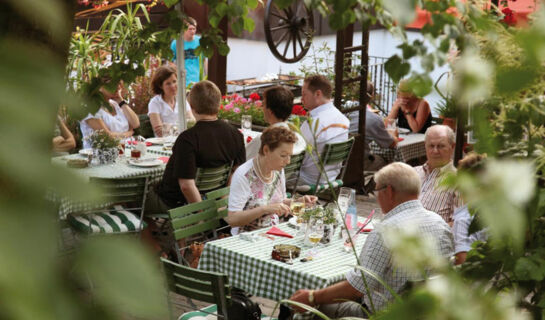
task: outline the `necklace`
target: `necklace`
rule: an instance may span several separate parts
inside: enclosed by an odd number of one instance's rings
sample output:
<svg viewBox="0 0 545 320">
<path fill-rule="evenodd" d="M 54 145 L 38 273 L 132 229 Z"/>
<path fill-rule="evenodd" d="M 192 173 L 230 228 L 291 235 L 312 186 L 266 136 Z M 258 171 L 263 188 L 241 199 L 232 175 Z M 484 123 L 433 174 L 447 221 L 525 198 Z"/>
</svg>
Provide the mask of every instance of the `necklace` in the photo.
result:
<svg viewBox="0 0 545 320">
<path fill-rule="evenodd" d="M 265 177 L 262 171 L 259 159 L 261 158 L 259 156 L 255 158 L 255 159 L 257 171 L 258 174 L 263 181 L 267 183 L 270 183 L 273 177 L 273 172 L 270 173 L 269 177 Z"/>
</svg>

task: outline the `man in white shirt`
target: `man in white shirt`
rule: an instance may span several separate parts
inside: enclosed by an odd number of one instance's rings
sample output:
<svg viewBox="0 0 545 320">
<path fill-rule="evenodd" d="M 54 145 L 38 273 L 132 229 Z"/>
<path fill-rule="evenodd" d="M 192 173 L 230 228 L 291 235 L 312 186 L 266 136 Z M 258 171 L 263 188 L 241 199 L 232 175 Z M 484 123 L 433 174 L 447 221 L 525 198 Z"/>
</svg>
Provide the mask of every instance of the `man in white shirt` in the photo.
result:
<svg viewBox="0 0 545 320">
<path fill-rule="evenodd" d="M 301 132 L 308 144 L 318 147 L 313 150 L 314 156 L 320 156 L 324 148 L 325 144 L 346 141 L 348 138 L 349 120 L 331 103 L 332 85 L 326 77 L 319 75 L 314 75 L 306 78 L 303 85 L 302 92 L 302 102 L 304 106 L 309 112 L 309 117 L 313 119 L 311 126 L 307 120 L 301 127 Z M 319 167 L 317 167 L 311 156 L 307 153 L 302 166 L 300 174 L 299 184 L 316 184 L 319 174 Z M 327 177 L 330 181 L 334 181 L 340 171 L 341 167 L 337 165 L 330 165 L 325 167 Z M 319 183 L 323 183 L 327 182 L 325 175 L 322 175 Z M 319 121 L 316 130 L 314 131 L 316 121 Z"/>
</svg>

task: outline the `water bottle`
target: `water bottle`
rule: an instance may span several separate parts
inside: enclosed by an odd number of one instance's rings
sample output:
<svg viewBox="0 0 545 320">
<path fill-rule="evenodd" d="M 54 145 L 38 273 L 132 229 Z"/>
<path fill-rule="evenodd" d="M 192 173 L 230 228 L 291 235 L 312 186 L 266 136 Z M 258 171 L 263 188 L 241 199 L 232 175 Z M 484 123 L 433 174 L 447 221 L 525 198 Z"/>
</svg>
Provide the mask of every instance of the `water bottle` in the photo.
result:
<svg viewBox="0 0 545 320">
<path fill-rule="evenodd" d="M 355 230 L 357 227 L 357 210 L 355 202 L 355 200 L 349 207 L 346 214 L 347 218 L 347 225 L 349 229 Z"/>
</svg>

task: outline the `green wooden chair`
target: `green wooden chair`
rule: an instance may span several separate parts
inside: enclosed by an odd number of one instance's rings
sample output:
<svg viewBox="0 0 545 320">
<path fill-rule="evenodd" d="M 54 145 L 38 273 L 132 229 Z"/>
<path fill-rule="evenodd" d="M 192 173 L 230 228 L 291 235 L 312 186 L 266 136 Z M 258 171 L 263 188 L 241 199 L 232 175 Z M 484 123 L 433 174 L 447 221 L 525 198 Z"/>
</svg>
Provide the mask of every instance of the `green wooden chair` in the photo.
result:
<svg viewBox="0 0 545 320">
<path fill-rule="evenodd" d="M 197 170 L 195 182 L 197 187 L 201 194 L 224 187 L 227 185 L 230 174 L 232 168 L 233 162 L 214 168 L 198 168 Z"/>
<path fill-rule="evenodd" d="M 223 188 L 212 191 L 205 194 L 206 199 L 214 200 L 216 205 L 217 214 L 221 225 L 221 219 L 227 217 L 228 213 L 228 200 L 230 190 L 229 186 Z M 223 226 L 219 227 L 216 231 L 224 230 L 229 228 L 228 224 Z"/>
<path fill-rule="evenodd" d="M 96 207 L 81 212 L 68 215 L 67 220 L 69 224 L 77 233 L 92 234 L 139 233 L 145 226 L 143 220 L 143 216 L 145 204 L 149 181 L 149 177 L 139 177 L 135 178 L 112 179 L 104 178 L 91 178 L 89 183 L 96 184 L 104 202 L 111 206 L 105 209 L 96 209 Z"/>
<path fill-rule="evenodd" d="M 230 289 L 227 276 L 223 274 L 195 269 L 178 264 L 165 259 L 161 258 L 162 265 L 167 284 L 169 290 L 185 297 L 203 302 L 214 303 L 215 305 L 209 306 L 198 311 L 190 312 L 184 314 L 177 319 L 186 320 L 199 316 L 205 316 L 209 314 L 213 314 L 222 319 L 228 319 L 228 314 L 227 309 L 231 302 Z M 169 303 L 169 310 L 173 309 L 170 305 L 170 299 L 168 299 Z M 175 319 L 172 314 L 172 310 L 171 312 L 171 319 Z"/>
<path fill-rule="evenodd" d="M 296 154 L 291 156 L 290 162 L 284 169 L 285 178 L 287 191 L 291 193 L 295 190 L 299 179 L 300 170 L 305 156 L 305 152 L 300 152 L 302 153 Z"/>
<path fill-rule="evenodd" d="M 140 114 L 138 116 L 140 123 L 140 127 L 135 129 L 135 135 L 140 135 L 144 137 L 145 138 L 150 138 L 155 136 L 149 117 L 147 114 Z"/>
<path fill-rule="evenodd" d="M 183 239 L 189 240 L 186 243 L 191 239 L 197 237 L 206 238 L 207 235 L 211 234 L 213 239 L 217 237 L 217 233 L 216 231 L 221 225 L 220 219 L 216 205 L 216 201 L 212 199 L 185 205 L 174 209 L 168 210 L 174 238 L 174 244 L 177 256 L 179 262 L 184 262 L 184 258 L 181 252 L 181 248 L 177 241 Z"/>
<path fill-rule="evenodd" d="M 296 189 L 298 193 L 315 195 L 331 188 L 340 188 L 343 184 L 342 178 L 343 179 L 346 168 L 346 164 L 351 152 L 354 142 L 353 136 L 346 141 L 337 143 L 325 144 L 321 157 L 324 166 L 331 165 L 343 165 L 340 173 L 336 180 L 330 182 L 330 184 L 320 182 L 321 176 L 325 173 L 320 172 L 316 181 L 316 184 L 304 185 L 299 185 Z"/>
</svg>

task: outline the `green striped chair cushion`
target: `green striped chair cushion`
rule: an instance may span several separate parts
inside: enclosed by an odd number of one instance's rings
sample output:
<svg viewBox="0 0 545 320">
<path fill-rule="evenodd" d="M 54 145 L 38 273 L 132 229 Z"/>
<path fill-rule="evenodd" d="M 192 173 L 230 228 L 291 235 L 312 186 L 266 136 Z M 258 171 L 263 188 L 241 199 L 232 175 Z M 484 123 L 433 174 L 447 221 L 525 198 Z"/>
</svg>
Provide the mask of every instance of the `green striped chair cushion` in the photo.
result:
<svg viewBox="0 0 545 320">
<path fill-rule="evenodd" d="M 296 189 L 297 192 L 304 194 L 315 194 L 323 191 L 329 189 L 329 184 L 325 183 L 324 184 L 320 184 L 316 185 L 315 184 L 303 185 L 298 185 Z M 343 181 L 339 179 L 338 179 L 331 183 L 333 186 L 333 188 L 343 187 Z"/>
<path fill-rule="evenodd" d="M 217 316 L 217 305 L 214 304 L 203 308 L 197 311 L 193 311 L 182 314 L 178 319 L 179 320 L 214 320 L 219 319 Z M 277 318 L 273 318 L 262 314 L 260 319 L 267 320 L 277 320 Z"/>
<path fill-rule="evenodd" d="M 98 212 L 82 215 L 68 215 L 67 221 L 77 231 L 87 234 L 106 233 L 104 234 L 113 233 L 120 233 L 138 231 L 145 228 L 146 224 L 142 221 L 142 228 L 139 227 L 140 221 L 139 217 L 129 211 L 125 210 L 122 206 L 114 206 L 114 211 L 108 211 Z"/>
</svg>

